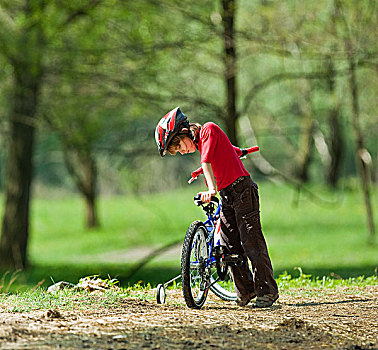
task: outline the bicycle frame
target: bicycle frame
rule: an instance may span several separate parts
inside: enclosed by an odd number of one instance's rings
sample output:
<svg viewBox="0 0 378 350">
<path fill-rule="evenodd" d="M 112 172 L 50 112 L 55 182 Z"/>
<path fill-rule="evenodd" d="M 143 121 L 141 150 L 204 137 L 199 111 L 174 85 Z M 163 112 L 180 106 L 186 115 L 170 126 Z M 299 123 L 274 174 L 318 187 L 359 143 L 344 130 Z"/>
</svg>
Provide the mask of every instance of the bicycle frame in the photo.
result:
<svg viewBox="0 0 378 350">
<path fill-rule="evenodd" d="M 220 221 L 219 223 L 220 217 L 219 219 L 221 208 L 221 202 L 217 208 L 216 207 L 215 213 L 209 210 L 206 213 L 207 219 L 204 223 L 205 227 L 207 228 L 208 234 L 207 242 L 209 257 L 208 261 L 206 263 L 206 267 L 212 266 L 216 263 L 215 258 L 213 255 L 214 247 L 220 245 L 220 241 L 219 239 L 215 242 L 214 243 L 215 236 L 218 232 L 219 234 L 220 226 Z"/>
</svg>

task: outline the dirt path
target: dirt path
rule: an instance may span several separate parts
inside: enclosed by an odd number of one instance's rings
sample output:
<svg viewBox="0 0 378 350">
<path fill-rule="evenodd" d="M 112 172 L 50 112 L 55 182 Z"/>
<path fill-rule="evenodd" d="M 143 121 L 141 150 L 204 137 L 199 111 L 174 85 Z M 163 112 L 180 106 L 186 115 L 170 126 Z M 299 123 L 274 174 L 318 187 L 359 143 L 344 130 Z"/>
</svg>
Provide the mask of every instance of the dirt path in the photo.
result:
<svg viewBox="0 0 378 350">
<path fill-rule="evenodd" d="M 337 290 L 300 290 L 282 293 L 278 303 L 268 309 L 241 308 L 210 296 L 202 310 L 192 310 L 183 305 L 183 299 L 179 290 L 169 291 L 168 304 L 160 305 L 135 298 L 123 299 L 115 309 L 103 308 L 75 311 L 35 311 L 27 313 L 12 313 L 4 311 L 0 313 L 0 349 L 78 349 L 82 348 L 95 349 L 253 349 L 306 349 L 310 348 L 367 349 L 378 349 L 378 286 L 355 289 L 341 288 Z"/>
<path fill-rule="evenodd" d="M 91 259 L 95 258 L 97 262 L 114 263 L 119 263 L 119 261 L 139 261 L 147 257 L 155 251 L 162 247 L 158 246 L 141 246 L 125 250 L 112 251 L 106 253 L 96 254 L 95 256 L 91 255 Z M 182 245 L 182 241 L 180 243 L 171 247 L 167 249 L 158 256 L 154 258 L 154 261 L 166 261 L 177 260 L 178 264 L 180 260 Z"/>
</svg>

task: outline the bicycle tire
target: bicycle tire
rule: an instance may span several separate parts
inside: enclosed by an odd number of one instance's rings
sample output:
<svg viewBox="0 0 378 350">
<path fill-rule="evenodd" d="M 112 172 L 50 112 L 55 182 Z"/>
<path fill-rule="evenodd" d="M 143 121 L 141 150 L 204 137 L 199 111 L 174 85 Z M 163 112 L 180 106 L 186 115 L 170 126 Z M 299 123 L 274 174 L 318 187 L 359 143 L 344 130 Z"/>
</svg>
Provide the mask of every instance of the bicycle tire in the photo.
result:
<svg viewBox="0 0 378 350">
<path fill-rule="evenodd" d="M 211 275 L 210 280 L 211 285 L 210 286 L 210 290 L 216 295 L 223 300 L 228 301 L 236 301 L 237 297 L 236 293 L 235 293 L 232 279 L 230 275 L 229 270 L 225 279 L 221 281 L 214 283 L 217 278 L 216 274 L 215 273 Z"/>
<path fill-rule="evenodd" d="M 156 299 L 158 304 L 164 304 L 166 300 L 166 295 L 165 286 L 162 284 L 158 284 L 156 288 Z"/>
<path fill-rule="evenodd" d="M 228 266 L 227 271 L 226 278 L 223 280 L 218 281 L 217 283 L 213 284 L 214 282 L 217 278 L 217 272 L 212 269 L 211 273 L 210 282 L 211 283 L 210 288 L 211 291 L 220 298 L 226 301 L 235 301 L 237 300 L 237 296 L 234 290 L 234 286 L 232 278 L 230 273 L 230 269 Z M 249 261 L 249 267 L 251 270 L 251 264 Z"/>
<path fill-rule="evenodd" d="M 208 251 L 206 239 L 207 237 L 207 230 L 202 221 L 194 221 L 188 228 L 183 245 L 181 258 L 182 280 L 182 288 L 185 301 L 188 307 L 193 308 L 200 309 L 205 302 L 208 294 L 208 283 L 204 271 L 205 260 L 208 259 Z"/>
</svg>

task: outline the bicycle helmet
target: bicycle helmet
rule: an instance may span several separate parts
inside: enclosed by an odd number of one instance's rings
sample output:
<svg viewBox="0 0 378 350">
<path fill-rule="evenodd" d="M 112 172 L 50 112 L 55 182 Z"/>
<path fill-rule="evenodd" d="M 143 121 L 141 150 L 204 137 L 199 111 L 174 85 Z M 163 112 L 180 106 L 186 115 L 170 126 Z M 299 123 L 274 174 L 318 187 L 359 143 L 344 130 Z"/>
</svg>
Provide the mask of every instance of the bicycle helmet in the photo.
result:
<svg viewBox="0 0 378 350">
<path fill-rule="evenodd" d="M 167 151 L 169 144 L 173 137 L 180 133 L 183 128 L 189 128 L 189 123 L 186 116 L 182 113 L 178 106 L 176 108 L 167 113 L 158 123 L 155 132 L 155 140 L 157 144 L 160 155 L 164 157 Z"/>
</svg>

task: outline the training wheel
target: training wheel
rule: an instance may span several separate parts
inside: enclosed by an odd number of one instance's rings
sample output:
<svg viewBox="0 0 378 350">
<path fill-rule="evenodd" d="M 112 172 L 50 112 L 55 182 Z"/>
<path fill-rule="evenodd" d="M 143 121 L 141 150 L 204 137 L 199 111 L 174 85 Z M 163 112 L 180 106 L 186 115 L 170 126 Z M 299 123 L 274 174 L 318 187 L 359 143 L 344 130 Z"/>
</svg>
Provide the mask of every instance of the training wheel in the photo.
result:
<svg viewBox="0 0 378 350">
<path fill-rule="evenodd" d="M 162 284 L 158 284 L 156 288 L 156 299 L 158 304 L 164 304 L 166 299 L 166 295 L 165 286 Z"/>
</svg>

